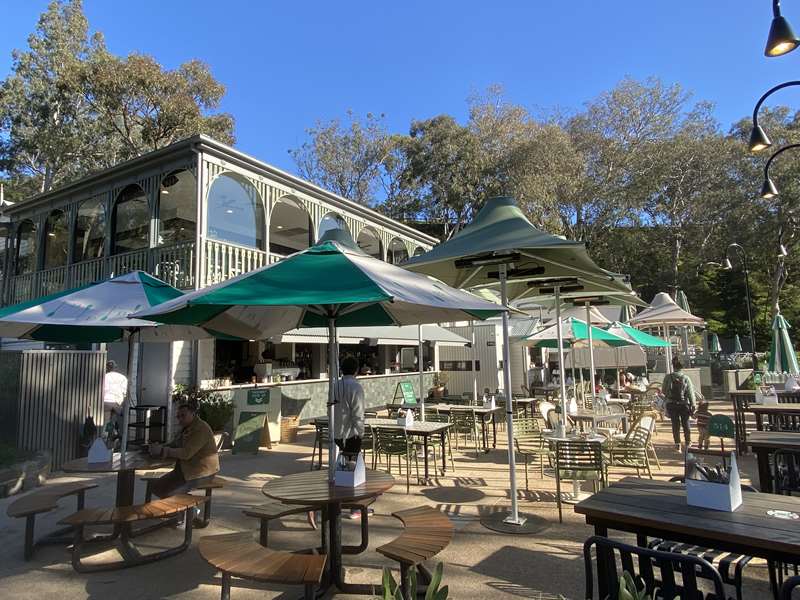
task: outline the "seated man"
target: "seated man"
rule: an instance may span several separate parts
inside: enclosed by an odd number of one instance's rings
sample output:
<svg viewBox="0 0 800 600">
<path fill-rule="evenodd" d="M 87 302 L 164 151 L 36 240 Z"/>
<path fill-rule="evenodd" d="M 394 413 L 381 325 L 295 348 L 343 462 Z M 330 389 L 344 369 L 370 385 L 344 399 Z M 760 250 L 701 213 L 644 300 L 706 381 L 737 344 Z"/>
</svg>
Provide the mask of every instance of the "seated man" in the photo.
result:
<svg viewBox="0 0 800 600">
<path fill-rule="evenodd" d="M 173 442 L 165 446 L 158 444 L 150 445 L 150 456 L 178 459 L 175 468 L 171 471 L 152 483 L 152 491 L 157 497 L 162 498 L 181 493 L 185 493 L 210 480 L 219 470 L 219 462 L 215 440 L 210 426 L 196 415 L 195 406 L 185 403 L 178 406 L 176 418 L 183 429 Z"/>
</svg>

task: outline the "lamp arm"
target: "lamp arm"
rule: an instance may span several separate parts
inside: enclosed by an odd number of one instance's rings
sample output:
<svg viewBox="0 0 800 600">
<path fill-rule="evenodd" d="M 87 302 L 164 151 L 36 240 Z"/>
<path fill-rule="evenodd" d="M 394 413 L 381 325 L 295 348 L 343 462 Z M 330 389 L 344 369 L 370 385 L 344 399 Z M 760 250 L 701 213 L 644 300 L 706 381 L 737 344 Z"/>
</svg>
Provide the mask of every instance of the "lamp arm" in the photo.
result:
<svg viewBox="0 0 800 600">
<path fill-rule="evenodd" d="M 780 0 L 773 0 L 773 17 L 777 17 L 781 16 L 780 5 Z"/>
<path fill-rule="evenodd" d="M 771 155 L 767 161 L 764 168 L 764 179 L 767 179 L 769 176 L 769 170 L 772 162 L 776 158 L 781 154 L 786 151 L 791 149 L 800 147 L 800 143 L 794 143 L 782 147 Z"/>
<path fill-rule="evenodd" d="M 800 85 L 800 80 L 794 80 L 792 81 L 788 81 L 775 86 L 770 89 L 761 96 L 754 107 L 752 118 L 754 128 L 758 126 L 758 114 L 763 103 L 770 95 L 784 88 Z"/>
</svg>

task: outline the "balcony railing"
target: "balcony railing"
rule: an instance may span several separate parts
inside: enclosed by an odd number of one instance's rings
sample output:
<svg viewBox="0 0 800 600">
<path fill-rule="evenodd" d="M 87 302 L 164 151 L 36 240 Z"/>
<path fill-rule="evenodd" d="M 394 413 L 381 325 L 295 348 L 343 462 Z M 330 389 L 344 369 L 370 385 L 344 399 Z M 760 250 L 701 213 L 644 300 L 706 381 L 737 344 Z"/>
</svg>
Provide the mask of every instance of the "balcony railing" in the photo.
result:
<svg viewBox="0 0 800 600">
<path fill-rule="evenodd" d="M 70 265 L 9 277 L 6 283 L 5 304 L 14 304 L 122 274 L 135 270 L 145 271 L 177 288 L 185 290 L 194 289 L 199 279 L 202 286 L 210 285 L 278 261 L 284 257 L 249 248 L 210 240 L 205 240 L 204 276 L 200 278 L 196 272 L 196 246 L 194 242 L 182 242 L 172 245 L 140 250 L 84 261 Z"/>
</svg>

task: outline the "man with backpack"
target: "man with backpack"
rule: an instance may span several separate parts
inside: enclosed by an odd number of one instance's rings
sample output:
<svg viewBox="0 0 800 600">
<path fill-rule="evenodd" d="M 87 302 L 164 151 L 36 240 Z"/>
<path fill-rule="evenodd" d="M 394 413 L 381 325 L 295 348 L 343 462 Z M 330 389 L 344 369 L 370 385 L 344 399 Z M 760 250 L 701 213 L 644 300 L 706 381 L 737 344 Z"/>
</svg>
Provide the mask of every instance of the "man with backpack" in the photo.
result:
<svg viewBox="0 0 800 600">
<path fill-rule="evenodd" d="M 691 444 L 691 432 L 689 424 L 689 418 L 694 413 L 696 394 L 691 379 L 682 372 L 683 366 L 680 359 L 676 357 L 672 362 L 673 372 L 666 375 L 662 384 L 662 391 L 666 400 L 666 412 L 671 421 L 675 449 L 680 451 L 681 447 L 680 431 L 683 430 L 684 440 L 684 450 Z"/>
</svg>

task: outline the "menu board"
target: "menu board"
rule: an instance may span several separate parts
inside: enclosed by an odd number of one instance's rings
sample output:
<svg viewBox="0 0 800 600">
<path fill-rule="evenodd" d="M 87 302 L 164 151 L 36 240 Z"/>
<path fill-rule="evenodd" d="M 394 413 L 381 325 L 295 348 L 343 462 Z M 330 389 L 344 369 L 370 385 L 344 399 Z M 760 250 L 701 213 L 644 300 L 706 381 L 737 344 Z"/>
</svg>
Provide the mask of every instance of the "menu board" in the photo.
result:
<svg viewBox="0 0 800 600">
<path fill-rule="evenodd" d="M 234 432 L 233 449 L 233 454 L 246 453 L 258 454 L 266 417 L 266 412 L 251 412 L 243 411 L 239 413 L 239 419 Z"/>
<path fill-rule="evenodd" d="M 413 384 L 409 381 L 400 381 L 397 385 L 394 397 L 394 401 L 401 399 L 403 404 L 413 405 L 417 403 L 417 396 Z"/>
</svg>

